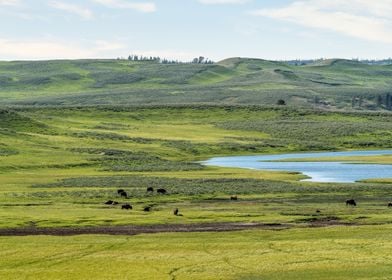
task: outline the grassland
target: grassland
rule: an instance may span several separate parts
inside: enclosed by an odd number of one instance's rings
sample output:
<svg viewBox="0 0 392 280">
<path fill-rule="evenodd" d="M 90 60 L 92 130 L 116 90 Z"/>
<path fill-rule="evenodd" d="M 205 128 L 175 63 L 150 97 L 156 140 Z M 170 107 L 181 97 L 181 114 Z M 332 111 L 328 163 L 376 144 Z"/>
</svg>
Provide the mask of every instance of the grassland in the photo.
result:
<svg viewBox="0 0 392 280">
<path fill-rule="evenodd" d="M 348 227 L 342 229 L 338 227 L 306 229 L 294 229 L 282 231 L 248 231 L 228 233 L 209 233 L 167 234 L 128 236 L 95 236 L 53 237 L 44 236 L 36 237 L 22 237 L 0 238 L 1 251 L 0 272 L 1 279 L 155 279 L 272 279 L 388 279 L 392 271 L 390 252 L 392 250 L 391 225 L 380 226 Z"/>
<path fill-rule="evenodd" d="M 203 166 L 197 162 L 212 156 L 243 154 L 362 149 L 386 149 L 392 146 L 391 114 L 387 112 L 336 112 L 288 107 L 263 106 L 163 105 L 137 106 L 87 106 L 73 107 L 9 106 L 0 110 L 0 228 L 39 228 L 141 226 L 219 223 L 261 223 L 287 225 L 290 229 L 278 231 L 260 230 L 220 233 L 163 233 L 156 235 L 118 236 L 94 235 L 66 237 L 33 236 L 19 237 L 1 237 L 0 272 L 1 279 L 200 279 L 280 279 L 284 276 L 290 279 L 338 279 L 367 278 L 381 279 L 389 273 L 391 261 L 387 254 L 392 244 L 388 235 L 392 221 L 391 210 L 386 207 L 391 198 L 391 180 L 351 184 L 324 184 L 301 182 L 302 174 L 283 172 L 272 172 Z M 133 204 L 133 210 L 126 211 L 117 206 L 103 205 L 108 200 Z M 148 194 L 145 189 L 150 187 L 167 189 L 168 195 Z M 344 200 L 353 197 L 358 201 L 358 208 L 345 207 Z M 130 197 L 126 199 L 116 195 L 119 188 L 126 190 Z M 173 216 L 173 208 L 179 208 L 182 216 Z M 152 212 L 143 212 L 144 206 L 152 206 Z M 230 201 L 231 195 L 238 195 L 239 201 Z M 195 83 L 206 83 L 202 75 Z"/>
<path fill-rule="evenodd" d="M 188 64 L 176 64 L 168 65 L 151 62 L 140 62 L 121 60 L 96 60 L 21 62 L 0 62 L 0 105 L 79 106 L 105 105 L 188 104 L 225 104 L 234 105 L 265 104 L 274 105 L 279 99 L 283 99 L 291 106 L 313 108 L 369 110 L 379 110 L 392 109 L 387 105 L 386 96 L 392 92 L 392 69 L 390 65 L 380 66 L 373 66 L 353 61 L 341 60 L 326 60 L 321 63 L 298 66 L 277 62 L 254 59 L 231 58 L 212 65 Z"/>
<path fill-rule="evenodd" d="M 385 206 L 390 198 L 390 186 L 369 184 L 317 184 L 298 182 L 303 176 L 299 174 L 286 172 L 270 172 L 201 166 L 197 161 L 216 155 L 289 152 L 316 150 L 338 150 L 389 147 L 392 128 L 389 121 L 390 115 L 377 113 L 334 113 L 266 107 L 182 107 L 147 108 L 40 108 L 2 110 L 1 146 L 4 154 L 0 163 L 1 188 L 0 227 L 20 227 L 33 225 L 39 227 L 88 226 L 143 224 L 226 222 L 259 222 L 301 224 L 328 217 L 344 222 L 359 224 L 389 222 L 389 211 Z M 129 202 L 135 207 L 131 213 L 102 203 L 108 200 L 117 200 L 122 203 Z M 357 197 L 362 207 L 355 209 L 347 209 L 342 202 L 348 197 Z M 170 195 L 162 196 L 148 194 L 145 189 L 149 186 L 168 189 Z M 122 199 L 115 194 L 118 188 L 126 189 L 131 199 Z M 178 217 L 172 215 L 173 208 L 180 208 L 184 216 Z M 240 197 L 239 203 L 228 201 L 232 194 Z M 153 211 L 147 214 L 141 210 L 146 206 L 153 206 Z M 315 214 L 316 209 L 320 209 L 322 214 Z M 284 129 L 289 124 L 293 129 Z M 340 129 L 351 126 L 351 130 Z"/>
</svg>

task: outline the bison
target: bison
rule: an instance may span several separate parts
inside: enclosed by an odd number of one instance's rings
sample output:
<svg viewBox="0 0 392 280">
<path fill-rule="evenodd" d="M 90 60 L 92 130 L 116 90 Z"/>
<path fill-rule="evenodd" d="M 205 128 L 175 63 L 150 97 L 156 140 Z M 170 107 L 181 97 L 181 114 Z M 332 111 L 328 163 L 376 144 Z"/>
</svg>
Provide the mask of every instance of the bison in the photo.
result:
<svg viewBox="0 0 392 280">
<path fill-rule="evenodd" d="M 346 200 L 346 206 L 357 206 L 356 201 L 353 199 L 350 199 Z"/>
<path fill-rule="evenodd" d="M 143 211 L 146 212 L 150 212 L 151 210 L 151 206 L 147 206 L 145 207 L 144 207 Z"/>
<path fill-rule="evenodd" d="M 122 193 L 126 191 L 122 189 L 118 189 L 117 192 L 117 194 L 121 194 Z"/>
<path fill-rule="evenodd" d="M 232 196 L 229 198 L 233 201 L 237 201 L 238 199 L 238 197 L 236 196 Z"/>
<path fill-rule="evenodd" d="M 121 209 L 126 210 L 130 210 L 134 208 L 129 204 L 125 204 L 123 205 L 122 205 Z"/>
<path fill-rule="evenodd" d="M 120 196 L 126 198 L 128 198 L 128 196 L 127 192 L 124 191 L 120 193 Z"/>
<path fill-rule="evenodd" d="M 389 209 L 390 208 L 392 207 L 392 202 L 389 202 L 388 205 Z"/>
<path fill-rule="evenodd" d="M 152 187 L 148 187 L 147 190 L 147 192 L 151 193 L 154 192 L 154 188 Z"/>
<path fill-rule="evenodd" d="M 168 192 L 166 190 L 161 188 L 162 189 L 158 189 L 157 192 L 159 194 L 165 194 Z"/>
<path fill-rule="evenodd" d="M 109 200 L 103 204 L 108 205 L 112 205 L 113 203 L 113 201 L 111 200 Z"/>
</svg>

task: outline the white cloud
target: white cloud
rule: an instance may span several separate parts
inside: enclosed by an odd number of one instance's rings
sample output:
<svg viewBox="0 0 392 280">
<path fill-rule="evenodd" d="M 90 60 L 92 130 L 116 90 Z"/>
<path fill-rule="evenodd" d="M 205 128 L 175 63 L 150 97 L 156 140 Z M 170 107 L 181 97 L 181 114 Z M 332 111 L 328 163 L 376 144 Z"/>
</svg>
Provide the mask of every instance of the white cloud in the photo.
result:
<svg viewBox="0 0 392 280">
<path fill-rule="evenodd" d="M 117 56 L 115 53 L 126 50 L 124 45 L 117 42 L 98 41 L 84 45 L 75 43 L 71 43 L 60 40 L 43 38 L 45 39 L 23 40 L 0 38 L 0 59 L 2 60 L 6 59 L 19 60 L 28 60 L 32 59 L 36 60 L 43 59 L 69 59 L 92 58 L 102 57 L 113 58 Z"/>
<path fill-rule="evenodd" d="M 164 58 L 185 61 L 189 61 L 196 57 L 203 55 L 197 52 L 190 52 L 170 49 L 168 50 L 156 49 L 158 50 L 129 49 L 126 44 L 119 41 L 113 41 L 99 40 L 91 42 L 78 42 L 72 43 L 56 38 L 44 38 L 27 40 L 19 39 L 0 38 L 0 60 L 38 60 L 61 59 L 77 59 L 100 58 L 115 58 L 122 55 L 126 57 L 130 54 L 148 56 L 157 56 Z"/>
<path fill-rule="evenodd" d="M 376 1 L 362 0 L 347 0 L 343 1 L 337 0 L 304 0 L 302 1 L 296 1 L 282 8 L 268 9 L 262 9 L 250 12 L 254 15 L 292 22 L 307 27 L 337 32 L 349 36 L 372 41 L 376 41 L 386 43 L 392 43 L 392 20 L 390 15 L 392 12 L 392 0 L 380 0 Z"/>
<path fill-rule="evenodd" d="M 374 1 L 364 0 L 347 0 L 343 1 L 339 0 L 318 0 L 310 2 L 315 5 L 321 9 L 332 9 L 337 10 L 354 13 L 373 15 L 375 16 L 390 17 L 392 10 L 392 0 L 378 0 Z"/>
<path fill-rule="evenodd" d="M 198 0 L 200 3 L 208 5 L 223 4 L 243 4 L 247 2 L 249 2 L 249 0 Z"/>
<path fill-rule="evenodd" d="M 0 5 L 3 6 L 19 6 L 21 4 L 20 0 L 0 0 Z"/>
<path fill-rule="evenodd" d="M 141 12 L 148 13 L 155 12 L 157 9 L 155 3 L 151 2 L 130 2 L 123 0 L 91 0 L 94 2 L 105 6 L 110 8 L 129 9 L 135 10 Z"/>
<path fill-rule="evenodd" d="M 93 18 L 93 12 L 87 8 L 75 4 L 71 4 L 59 1 L 51 1 L 47 4 L 51 7 L 55 9 L 61 10 L 79 16 L 84 19 L 88 20 Z"/>
</svg>

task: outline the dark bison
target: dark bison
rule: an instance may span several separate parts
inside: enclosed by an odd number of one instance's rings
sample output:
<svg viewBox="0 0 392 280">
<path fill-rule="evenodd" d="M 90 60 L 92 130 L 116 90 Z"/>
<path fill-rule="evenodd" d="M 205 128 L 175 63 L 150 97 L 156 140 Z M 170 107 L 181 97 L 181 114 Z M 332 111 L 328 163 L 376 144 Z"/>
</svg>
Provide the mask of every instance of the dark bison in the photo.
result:
<svg viewBox="0 0 392 280">
<path fill-rule="evenodd" d="M 346 200 L 346 206 L 357 206 L 357 205 L 354 199 L 348 199 L 350 200 Z"/>
<path fill-rule="evenodd" d="M 177 216 L 179 214 L 179 210 L 177 207 L 175 210 L 174 208 L 173 214 Z"/>
<path fill-rule="evenodd" d="M 128 198 L 128 196 L 127 192 L 124 191 L 120 193 L 120 196 L 126 198 Z"/>
<path fill-rule="evenodd" d="M 317 209 L 316 212 L 317 213 L 321 213 L 321 210 Z"/>
<path fill-rule="evenodd" d="M 392 207 L 392 202 L 389 202 L 388 205 L 389 208 Z"/>
<path fill-rule="evenodd" d="M 157 192 L 159 194 L 165 194 L 168 192 L 166 190 L 161 188 L 162 189 L 158 189 Z"/>
<path fill-rule="evenodd" d="M 125 204 L 123 205 L 122 205 L 121 209 L 128 210 L 130 210 L 134 208 L 129 204 Z"/>
<path fill-rule="evenodd" d="M 231 196 L 230 199 L 234 201 L 238 200 L 238 197 L 236 196 Z"/>
<path fill-rule="evenodd" d="M 108 200 L 108 201 L 104 203 L 107 205 L 116 205 L 120 204 L 116 201 Z"/>
<path fill-rule="evenodd" d="M 122 189 L 118 189 L 117 192 L 119 194 L 123 193 L 124 192 L 126 191 Z"/>
<path fill-rule="evenodd" d="M 150 212 L 151 210 L 151 206 L 147 206 L 145 207 L 144 207 L 143 211 L 146 212 Z"/>
<path fill-rule="evenodd" d="M 154 188 L 152 187 L 148 187 L 147 190 L 147 192 L 151 193 L 154 192 Z"/>
</svg>

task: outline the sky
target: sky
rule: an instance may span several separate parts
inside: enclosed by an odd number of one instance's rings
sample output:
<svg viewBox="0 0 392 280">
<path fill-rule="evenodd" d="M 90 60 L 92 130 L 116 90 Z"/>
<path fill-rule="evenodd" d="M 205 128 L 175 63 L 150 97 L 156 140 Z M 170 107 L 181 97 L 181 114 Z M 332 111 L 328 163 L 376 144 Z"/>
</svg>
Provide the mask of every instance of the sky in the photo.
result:
<svg viewBox="0 0 392 280">
<path fill-rule="evenodd" d="M 379 59 L 392 57 L 392 0 L 196 0 L 22 0 L 0 0 L 0 60 L 76 59 L 81 58 L 107 58 L 126 57 L 130 54 L 157 56 L 186 61 L 198 56 L 204 56 L 216 61 L 231 57 L 249 57 L 276 60 L 329 58 L 340 58 Z"/>
</svg>

